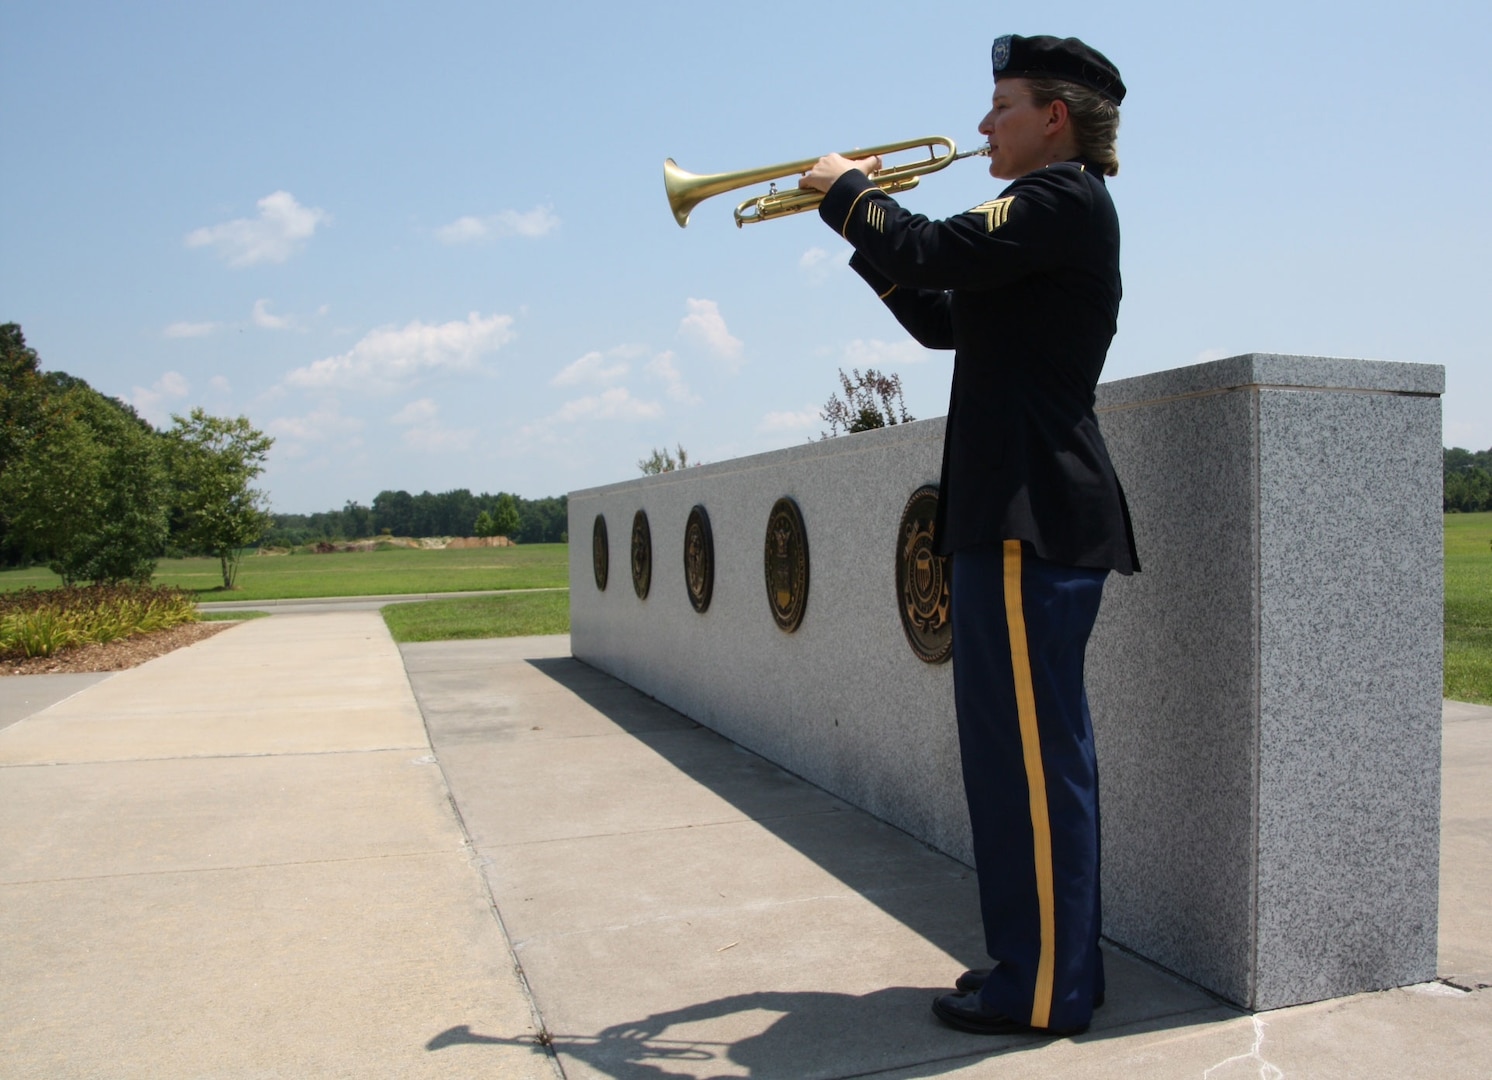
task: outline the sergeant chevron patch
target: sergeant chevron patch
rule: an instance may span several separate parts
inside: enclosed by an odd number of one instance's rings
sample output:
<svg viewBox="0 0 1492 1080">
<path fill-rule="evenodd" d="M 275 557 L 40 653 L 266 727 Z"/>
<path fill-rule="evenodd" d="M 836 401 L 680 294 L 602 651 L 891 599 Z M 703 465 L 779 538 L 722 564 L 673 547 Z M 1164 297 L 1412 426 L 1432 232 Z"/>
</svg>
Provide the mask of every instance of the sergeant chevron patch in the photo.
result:
<svg viewBox="0 0 1492 1080">
<path fill-rule="evenodd" d="M 867 224 L 879 232 L 884 232 L 886 217 L 886 212 L 883 205 L 875 201 L 868 201 L 867 206 Z"/>
<path fill-rule="evenodd" d="M 971 209 L 968 213 L 982 214 L 986 217 L 987 232 L 991 233 L 1004 224 L 1008 217 L 1010 205 L 1014 202 L 1014 196 L 1008 196 L 981 204 Z"/>
</svg>

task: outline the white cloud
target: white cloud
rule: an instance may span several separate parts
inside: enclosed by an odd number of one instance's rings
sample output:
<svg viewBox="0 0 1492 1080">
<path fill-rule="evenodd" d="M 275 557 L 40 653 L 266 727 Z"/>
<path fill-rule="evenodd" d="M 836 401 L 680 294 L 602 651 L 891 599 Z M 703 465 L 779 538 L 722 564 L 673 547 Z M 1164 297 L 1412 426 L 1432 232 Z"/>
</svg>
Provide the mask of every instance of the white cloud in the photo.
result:
<svg viewBox="0 0 1492 1080">
<path fill-rule="evenodd" d="M 613 382 L 627 374 L 630 368 L 625 359 L 620 359 L 608 366 L 607 361 L 608 356 L 631 355 L 634 350 L 622 349 L 609 352 L 591 351 L 571 363 L 552 378 L 551 386 L 571 386 L 586 383 L 603 383 Z"/>
<path fill-rule="evenodd" d="M 288 191 L 277 191 L 257 201 L 258 218 L 241 218 L 215 225 L 198 228 L 187 234 L 185 242 L 188 247 L 212 247 L 230 266 L 241 267 L 265 262 L 280 263 L 294 255 L 314 233 L 317 226 L 330 220 L 324 210 L 302 206 Z"/>
<path fill-rule="evenodd" d="M 464 216 L 436 230 L 436 236 L 443 243 L 453 245 L 513 235 L 534 238 L 542 236 L 556 229 L 562 222 L 550 206 L 539 206 L 528 212 L 505 210 L 493 215 L 479 216 Z"/>
<path fill-rule="evenodd" d="M 425 423 L 434 419 L 438 413 L 438 406 L 432 399 L 427 397 L 409 403 L 390 418 L 395 425 L 402 426 Z"/>
<path fill-rule="evenodd" d="M 386 327 L 369 332 L 346 353 L 323 359 L 289 373 L 284 382 L 300 389 L 352 388 L 374 392 L 389 392 L 416 382 L 426 375 L 469 372 L 480 368 L 480 357 L 496 351 L 514 338 L 513 317 L 504 315 L 483 316 L 473 311 L 466 320 L 435 325 L 414 321 L 402 328 Z"/>
<path fill-rule="evenodd" d="M 862 368 L 874 368 L 893 371 L 899 366 L 926 362 L 930 357 L 929 351 L 911 339 L 894 342 L 887 342 L 876 339 L 867 340 L 857 339 L 846 344 L 843 352 L 844 362 L 851 367 Z"/>
<path fill-rule="evenodd" d="M 336 402 L 299 417 L 283 417 L 271 420 L 266 426 L 266 431 L 270 434 L 296 443 L 329 441 L 335 439 L 345 439 L 355 436 L 363 429 L 364 423 L 359 419 L 342 415 Z"/>
<path fill-rule="evenodd" d="M 406 428 L 401 437 L 402 443 L 411 450 L 424 453 L 467 450 L 471 445 L 476 435 L 475 429 L 447 429 L 438 421 L 439 405 L 432 399 L 427 397 L 418 399 L 407 404 L 390 418 L 393 424 Z"/>
<path fill-rule="evenodd" d="M 663 414 L 662 406 L 655 402 L 645 402 L 633 397 L 625 387 L 615 387 L 598 394 L 568 402 L 554 415 L 554 419 L 567 424 L 580 420 L 619 419 L 631 421 L 657 418 Z"/>
<path fill-rule="evenodd" d="M 725 361 L 729 370 L 733 372 L 739 369 L 744 346 L 742 341 L 730 334 L 716 302 L 712 300 L 689 298 L 686 302 L 689 313 L 680 321 L 679 334 L 687 339 L 703 346 L 718 359 Z"/>
<path fill-rule="evenodd" d="M 219 375 L 212 377 L 209 381 L 209 387 L 215 393 L 221 395 L 227 395 L 231 393 L 231 385 L 229 381 L 225 376 Z"/>
<path fill-rule="evenodd" d="M 823 419 L 822 413 L 819 407 L 813 406 L 797 411 L 776 411 L 767 413 L 757 425 L 757 431 L 764 433 L 788 433 L 804 431 L 819 426 Z"/>
<path fill-rule="evenodd" d="M 661 403 L 637 399 L 626 387 L 611 387 L 595 395 L 590 395 L 567 402 L 555 412 L 521 428 L 506 440 L 510 448 L 519 448 L 537 443 L 551 445 L 568 441 L 574 429 L 597 421 L 612 420 L 635 422 L 656 419 L 664 414 Z"/>
<path fill-rule="evenodd" d="M 1236 355 L 1236 353 L 1223 349 L 1214 347 L 1205 349 L 1198 353 L 1194 358 L 1193 363 L 1206 363 L 1223 359 Z"/>
<path fill-rule="evenodd" d="M 435 424 L 413 426 L 406 430 L 401 437 L 402 443 L 411 450 L 422 453 L 437 453 L 469 450 L 476 435 L 475 429 L 447 429 Z"/>
<path fill-rule="evenodd" d="M 799 268 L 812 284 L 821 284 L 837 271 L 847 267 L 852 251 L 848 248 L 833 254 L 820 247 L 811 247 L 799 258 Z"/>
<path fill-rule="evenodd" d="M 670 399 L 685 404 L 698 404 L 701 399 L 692 393 L 674 363 L 674 353 L 664 352 L 651 359 L 645 367 L 645 372 L 665 383 L 665 392 Z"/>
<path fill-rule="evenodd" d="M 158 425 L 164 422 L 169 412 L 168 401 L 186 397 L 190 390 L 188 381 L 178 372 L 168 371 L 149 388 L 135 386 L 127 399 L 143 417 Z"/>
<path fill-rule="evenodd" d="M 258 299 L 253 306 L 252 319 L 255 325 L 267 329 L 286 329 L 293 328 L 294 323 L 291 317 L 273 315 L 268 310 L 269 301 L 265 299 Z"/>
<path fill-rule="evenodd" d="M 212 322 L 188 322 L 183 321 L 170 324 L 163 329 L 163 336 L 170 338 L 195 338 L 207 336 L 215 332 L 219 324 Z"/>
</svg>

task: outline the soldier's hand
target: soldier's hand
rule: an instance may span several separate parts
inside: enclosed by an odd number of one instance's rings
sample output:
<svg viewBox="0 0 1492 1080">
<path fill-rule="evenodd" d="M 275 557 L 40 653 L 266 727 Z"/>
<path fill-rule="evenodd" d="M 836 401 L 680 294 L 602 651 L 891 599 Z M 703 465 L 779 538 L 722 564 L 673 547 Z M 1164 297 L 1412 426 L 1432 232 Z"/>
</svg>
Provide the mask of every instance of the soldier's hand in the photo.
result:
<svg viewBox="0 0 1492 1080">
<path fill-rule="evenodd" d="M 799 187 L 827 192 L 836 180 L 846 172 L 853 170 L 858 170 L 870 175 L 881 168 L 881 159 L 877 156 L 853 159 L 834 153 L 822 158 L 806 173 L 799 179 Z"/>
</svg>

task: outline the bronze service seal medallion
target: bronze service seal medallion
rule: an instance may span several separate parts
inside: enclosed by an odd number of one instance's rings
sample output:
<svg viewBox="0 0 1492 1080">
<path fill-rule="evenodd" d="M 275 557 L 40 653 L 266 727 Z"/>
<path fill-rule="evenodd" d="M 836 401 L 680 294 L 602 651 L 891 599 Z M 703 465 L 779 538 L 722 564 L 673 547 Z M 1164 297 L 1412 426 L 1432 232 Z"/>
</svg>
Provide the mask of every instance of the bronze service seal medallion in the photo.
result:
<svg viewBox="0 0 1492 1080">
<path fill-rule="evenodd" d="M 609 571 L 609 553 L 607 528 L 604 515 L 598 514 L 595 519 L 593 529 L 592 548 L 594 577 L 597 589 L 604 592 L 607 586 Z"/>
<path fill-rule="evenodd" d="M 896 595 L 903 629 L 909 645 L 918 658 L 930 664 L 942 663 L 950 659 L 952 648 L 952 630 L 950 617 L 951 567 L 948 557 L 936 555 L 933 543 L 933 524 L 937 506 L 938 488 L 932 484 L 916 490 L 909 499 L 902 514 L 897 541 L 896 564 Z"/>
<path fill-rule="evenodd" d="M 686 524 L 683 554 L 686 586 L 691 604 L 696 612 L 703 613 L 708 609 L 712 597 L 714 568 L 714 557 L 712 533 L 707 513 L 702 505 L 695 505 L 690 512 Z"/>
<path fill-rule="evenodd" d="M 772 614 L 779 628 L 789 633 L 794 632 L 801 623 L 805 610 L 809 584 L 809 559 L 805 525 L 797 504 L 790 498 L 784 497 L 775 502 L 769 517 L 764 546 L 765 582 Z"/>
<path fill-rule="evenodd" d="M 638 599 L 646 599 L 650 590 L 651 576 L 651 545 L 650 530 L 646 511 L 639 509 L 634 516 L 631 538 L 631 569 L 634 588 Z"/>
</svg>

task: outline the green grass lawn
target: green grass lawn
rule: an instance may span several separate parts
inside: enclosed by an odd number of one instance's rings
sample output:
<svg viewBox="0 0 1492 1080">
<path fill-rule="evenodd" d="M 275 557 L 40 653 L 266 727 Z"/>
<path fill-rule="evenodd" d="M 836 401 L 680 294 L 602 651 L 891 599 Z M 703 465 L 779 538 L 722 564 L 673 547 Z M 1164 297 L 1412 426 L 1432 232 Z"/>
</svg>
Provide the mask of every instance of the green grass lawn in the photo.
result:
<svg viewBox="0 0 1492 1080">
<path fill-rule="evenodd" d="M 559 591 L 394 604 L 383 607 L 382 614 L 394 639 L 403 642 L 561 634 L 569 632 L 569 591 Z"/>
<path fill-rule="evenodd" d="M 563 544 L 536 544 L 502 548 L 446 550 L 394 550 L 317 555 L 247 556 L 242 561 L 237 588 L 229 593 L 221 589 L 221 573 L 217 559 L 166 559 L 159 561 L 153 584 L 177 586 L 195 592 L 199 601 L 226 600 L 245 601 L 315 597 L 386 595 L 510 589 L 563 588 L 568 586 L 568 546 Z M 0 592 L 30 587 L 51 588 L 61 584 L 57 576 L 43 567 L 0 572 Z"/>
<path fill-rule="evenodd" d="M 1492 705 L 1492 513 L 1445 515 L 1445 696 L 1452 699 Z"/>
</svg>

